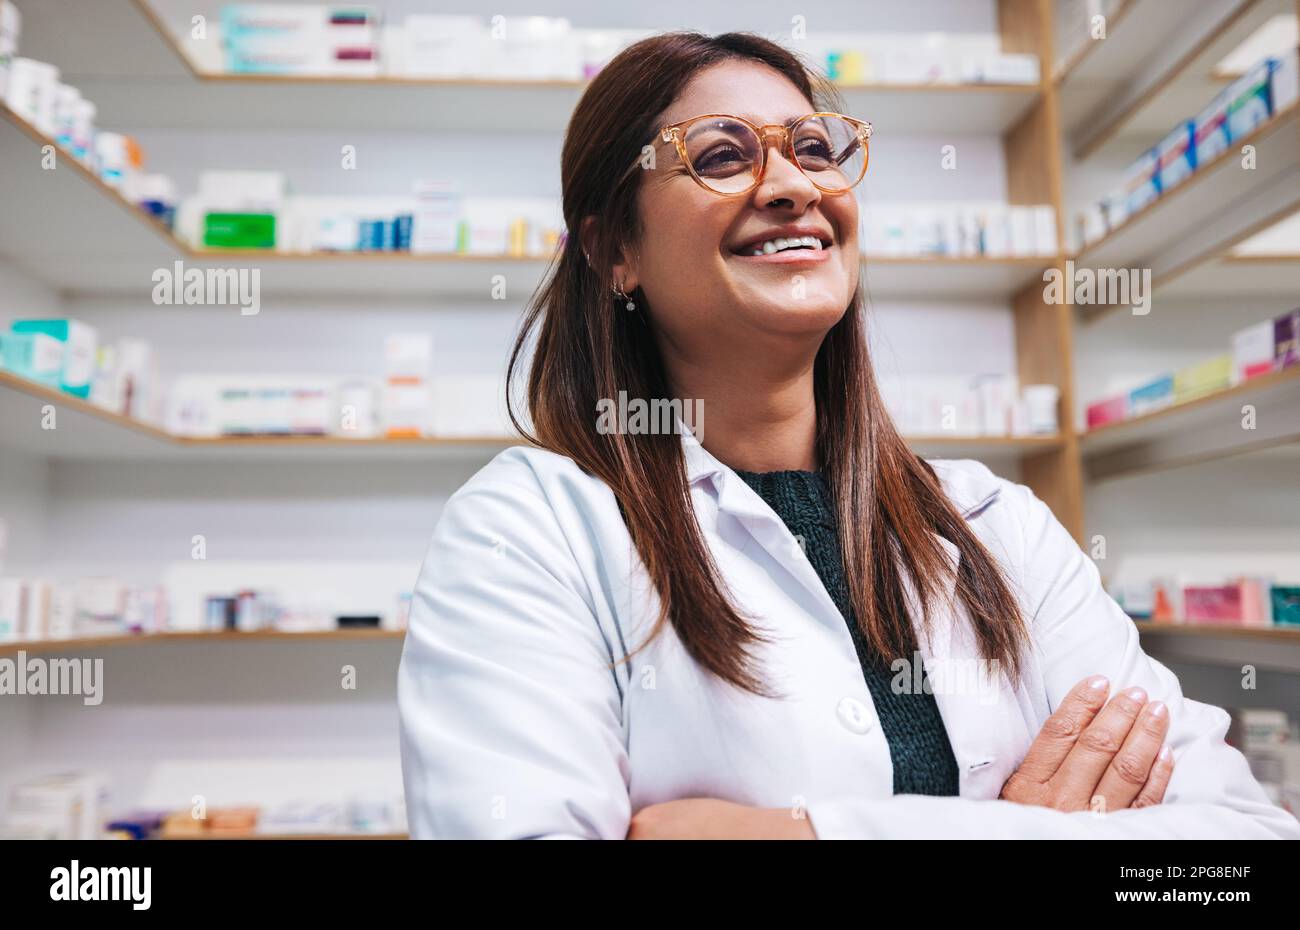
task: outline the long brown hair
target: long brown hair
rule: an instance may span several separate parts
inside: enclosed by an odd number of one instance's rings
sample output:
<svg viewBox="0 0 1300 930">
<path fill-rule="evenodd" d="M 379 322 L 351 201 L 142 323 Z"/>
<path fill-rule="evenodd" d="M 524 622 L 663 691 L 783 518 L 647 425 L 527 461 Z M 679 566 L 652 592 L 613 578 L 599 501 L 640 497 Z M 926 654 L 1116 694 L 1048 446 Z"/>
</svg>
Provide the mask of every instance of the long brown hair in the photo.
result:
<svg viewBox="0 0 1300 930">
<path fill-rule="evenodd" d="M 732 603 L 698 525 L 690 496 L 680 436 L 598 431 L 597 401 L 614 397 L 667 398 L 672 394 L 648 322 L 653 316 L 640 289 L 630 295 L 642 312 L 628 312 L 612 299 L 612 267 L 623 244 L 634 244 L 642 231 L 635 202 L 641 171 L 629 171 L 658 130 L 656 121 L 698 71 L 728 59 L 746 59 L 768 65 L 788 78 L 818 110 L 837 110 L 838 97 L 827 81 L 812 75 L 792 52 L 754 34 L 677 32 L 650 37 L 623 50 L 592 81 L 571 116 L 562 151 L 563 216 L 570 234 L 529 304 L 510 359 L 509 380 L 512 387 L 531 343 L 526 396 L 534 433 L 524 428 L 510 400 L 510 420 L 530 441 L 569 458 L 613 489 L 633 542 L 659 597 L 662 609 L 647 643 L 670 622 L 691 658 L 722 679 L 755 694 L 771 694 L 753 667 L 753 648 L 763 639 Z M 877 655 L 910 658 L 918 648 L 898 570 L 906 571 L 921 602 L 924 628 L 930 630 L 932 605 L 953 573 L 934 532 L 952 542 L 962 554 L 954 593 L 966 607 L 983 655 L 1018 677 L 1026 628 L 1019 606 L 998 566 L 948 499 L 931 467 L 910 450 L 887 414 L 875 382 L 863 327 L 864 302 L 860 280 L 847 311 L 825 338 L 815 361 L 816 452 L 832 488 L 842 540 L 843 567 L 856 620 Z M 599 217 L 589 258 L 579 240 L 584 217 Z"/>
</svg>

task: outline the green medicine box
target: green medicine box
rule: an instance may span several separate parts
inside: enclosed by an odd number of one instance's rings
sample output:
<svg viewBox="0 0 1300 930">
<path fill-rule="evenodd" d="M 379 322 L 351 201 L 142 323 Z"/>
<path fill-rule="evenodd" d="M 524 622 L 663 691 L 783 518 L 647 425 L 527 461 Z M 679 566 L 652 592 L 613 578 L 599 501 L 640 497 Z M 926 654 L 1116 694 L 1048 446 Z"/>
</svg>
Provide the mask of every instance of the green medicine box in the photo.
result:
<svg viewBox="0 0 1300 930">
<path fill-rule="evenodd" d="M 208 213 L 205 218 L 203 243 L 207 248 L 270 249 L 275 247 L 275 236 L 276 218 L 274 214 L 234 213 Z"/>
</svg>

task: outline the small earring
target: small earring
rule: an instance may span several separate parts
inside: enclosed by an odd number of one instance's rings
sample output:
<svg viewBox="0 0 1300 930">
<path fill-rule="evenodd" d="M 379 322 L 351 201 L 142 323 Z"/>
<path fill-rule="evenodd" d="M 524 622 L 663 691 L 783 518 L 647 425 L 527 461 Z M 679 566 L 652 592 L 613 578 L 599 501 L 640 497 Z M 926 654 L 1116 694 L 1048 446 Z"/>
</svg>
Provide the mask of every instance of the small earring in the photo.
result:
<svg viewBox="0 0 1300 930">
<path fill-rule="evenodd" d="M 634 301 L 623 290 L 619 284 L 615 283 L 612 286 L 612 290 L 619 299 L 626 301 L 626 310 L 630 312 L 635 310 L 636 306 Z"/>
</svg>

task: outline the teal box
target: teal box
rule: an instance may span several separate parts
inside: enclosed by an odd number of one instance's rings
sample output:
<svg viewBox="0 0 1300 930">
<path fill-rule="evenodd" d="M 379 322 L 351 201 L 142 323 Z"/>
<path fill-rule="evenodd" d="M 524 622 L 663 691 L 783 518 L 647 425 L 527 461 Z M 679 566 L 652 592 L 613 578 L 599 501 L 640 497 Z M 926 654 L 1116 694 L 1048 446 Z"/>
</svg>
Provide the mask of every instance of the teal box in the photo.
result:
<svg viewBox="0 0 1300 930">
<path fill-rule="evenodd" d="M 1131 415 L 1135 416 L 1151 412 L 1172 403 L 1174 390 L 1174 380 L 1172 375 L 1165 375 L 1131 391 L 1129 398 L 1129 403 Z"/>
<path fill-rule="evenodd" d="M 65 392 L 81 397 L 88 397 L 95 372 L 97 341 L 96 331 L 91 327 L 78 321 L 69 319 L 36 319 L 13 322 L 11 329 L 15 335 L 41 335 L 57 341 L 62 347 L 60 371 L 55 384 Z M 42 356 L 38 361 L 43 362 L 48 360 Z M 37 346 L 38 355 L 44 351 Z"/>
<path fill-rule="evenodd" d="M 1294 626 L 1300 626 L 1300 587 L 1294 586 L 1271 586 L 1271 604 L 1274 624 Z"/>
<path fill-rule="evenodd" d="M 3 334 L 0 351 L 5 369 L 23 378 L 54 388 L 60 387 L 64 346 L 60 341 L 42 333 L 11 333 Z"/>
</svg>

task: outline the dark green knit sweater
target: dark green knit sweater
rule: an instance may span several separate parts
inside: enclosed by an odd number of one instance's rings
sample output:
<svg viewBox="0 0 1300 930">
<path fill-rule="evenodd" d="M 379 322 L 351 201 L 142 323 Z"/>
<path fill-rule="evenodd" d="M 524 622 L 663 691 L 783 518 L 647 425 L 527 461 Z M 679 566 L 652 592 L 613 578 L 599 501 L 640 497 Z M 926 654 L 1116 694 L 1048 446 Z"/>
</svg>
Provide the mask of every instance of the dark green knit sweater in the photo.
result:
<svg viewBox="0 0 1300 930">
<path fill-rule="evenodd" d="M 933 694 L 893 693 L 889 664 L 873 651 L 856 623 L 843 570 L 837 521 L 830 489 L 821 473 L 809 471 L 783 471 L 760 473 L 738 471 L 738 475 L 772 508 L 794 535 L 802 538 L 808 558 L 848 626 L 892 759 L 894 793 L 948 796 L 958 795 L 958 767 Z"/>
</svg>

